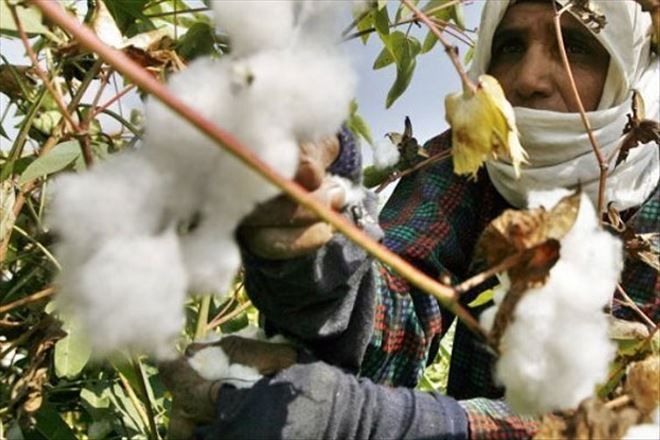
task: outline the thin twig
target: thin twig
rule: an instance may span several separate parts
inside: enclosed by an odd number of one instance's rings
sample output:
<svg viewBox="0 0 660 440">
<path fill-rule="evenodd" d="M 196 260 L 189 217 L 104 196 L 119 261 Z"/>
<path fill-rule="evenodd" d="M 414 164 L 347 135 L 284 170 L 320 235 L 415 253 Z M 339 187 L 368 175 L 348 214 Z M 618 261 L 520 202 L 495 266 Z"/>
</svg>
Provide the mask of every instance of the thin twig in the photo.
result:
<svg viewBox="0 0 660 440">
<path fill-rule="evenodd" d="M 181 10 L 168 11 L 164 12 L 143 15 L 148 18 L 157 18 L 171 16 L 175 16 L 179 14 L 185 14 L 210 11 L 210 7 L 199 7 L 197 8 L 193 8 Z M 176 9 L 176 3 L 175 6 Z"/>
<path fill-rule="evenodd" d="M 117 93 L 110 99 L 100 106 L 94 108 L 93 115 L 95 117 L 110 107 L 114 103 L 136 87 L 134 84 L 130 84 L 123 89 Z"/>
<path fill-rule="evenodd" d="M 574 97 L 577 103 L 581 119 L 585 128 L 600 169 L 598 196 L 597 209 L 599 221 L 602 225 L 603 220 L 602 216 L 606 202 L 604 199 L 606 183 L 609 165 L 604 158 L 595 136 L 581 99 L 573 74 L 571 66 L 565 48 L 561 26 L 561 15 L 566 11 L 570 4 L 558 11 L 556 3 L 552 2 L 555 10 L 554 25 L 560 53 L 564 67 L 570 83 Z"/>
<path fill-rule="evenodd" d="M 19 35 L 26 52 L 32 63 L 34 72 L 39 76 L 46 88 L 47 88 L 63 116 L 74 130 L 78 132 L 78 125 L 73 119 L 66 106 L 60 93 L 54 88 L 47 75 L 41 68 L 35 53 L 33 51 L 26 34 L 21 20 L 16 10 L 16 6 L 9 2 L 8 3 L 9 7 Z"/>
<path fill-rule="evenodd" d="M 407 6 L 413 12 L 415 17 L 422 21 L 438 39 L 444 48 L 461 79 L 464 89 L 476 93 L 476 86 L 472 80 L 468 76 L 461 62 L 458 57 L 458 52 L 455 46 L 450 45 L 436 25 L 427 15 L 422 12 L 409 0 L 401 0 L 401 2 Z"/>
<path fill-rule="evenodd" d="M 7 304 L 0 306 L 0 314 L 6 313 L 16 308 L 21 307 L 28 304 L 39 301 L 45 298 L 52 296 L 55 291 L 54 287 L 50 286 L 42 290 Z"/>
<path fill-rule="evenodd" d="M 62 96 L 53 85 L 50 81 L 47 74 L 41 69 L 37 58 L 29 42 L 27 35 L 24 30 L 22 22 L 18 16 L 15 5 L 10 4 L 10 11 L 15 22 L 18 33 L 26 51 L 33 65 L 33 69 L 40 78 L 50 93 L 56 104 L 62 116 L 67 122 L 75 133 L 82 138 L 88 135 L 73 119 L 66 104 L 65 104 Z M 80 143 L 85 163 L 89 168 L 93 163 L 93 158 L 90 145 L 88 140 L 82 139 Z"/>
<path fill-rule="evenodd" d="M 438 299 L 441 304 L 456 315 L 473 333 L 483 340 L 487 340 L 486 333 L 473 316 L 459 304 L 453 288 L 441 284 L 377 242 L 342 216 L 327 207 L 299 185 L 281 175 L 266 164 L 252 151 L 239 142 L 233 135 L 218 127 L 170 92 L 167 87 L 157 81 L 150 73 L 130 59 L 127 55 L 102 43 L 92 31 L 80 24 L 56 3 L 46 0 L 31 0 L 51 21 L 72 34 L 81 45 L 94 52 L 143 90 L 150 93 L 201 131 L 248 167 L 282 190 L 285 194 L 329 224 L 363 249 L 406 279 L 414 286 Z"/>
<path fill-rule="evenodd" d="M 523 252 L 519 252 L 503 259 L 500 263 L 466 280 L 457 286 L 454 287 L 457 293 L 460 295 L 465 293 L 484 282 L 496 274 L 504 272 L 513 267 L 521 261 L 526 254 Z"/>
<path fill-rule="evenodd" d="M 242 313 L 246 310 L 252 305 L 251 301 L 247 301 L 242 304 L 230 313 L 224 316 L 219 316 L 209 323 L 206 330 L 211 330 L 229 321 Z"/>
<path fill-rule="evenodd" d="M 379 193 L 382 191 L 390 184 L 398 179 L 402 178 L 417 171 L 433 164 L 441 161 L 451 157 L 452 152 L 449 150 L 447 151 L 443 151 L 428 158 L 420 162 L 414 166 L 405 170 L 401 172 L 396 172 L 391 175 L 383 182 L 379 186 L 374 192 Z"/>
<path fill-rule="evenodd" d="M 626 405 L 632 401 L 632 398 L 628 395 L 625 394 L 609 401 L 604 404 L 604 407 L 610 409 L 616 409 Z"/>
<path fill-rule="evenodd" d="M 20 227 L 14 224 L 13 227 L 17 232 L 31 242 L 56 266 L 58 270 L 61 270 L 62 268 L 60 264 L 55 257 L 44 245 L 34 238 Z"/>
<path fill-rule="evenodd" d="M 629 296 L 620 284 L 617 284 L 617 290 L 625 300 L 622 304 L 626 305 L 636 312 L 638 315 L 651 329 L 655 328 L 656 324 L 645 314 Z"/>
<path fill-rule="evenodd" d="M 150 426 L 150 422 L 144 407 L 133 388 L 130 384 L 127 378 L 118 370 L 116 370 L 119 378 L 130 400 L 137 412 L 145 427 Z"/>
</svg>

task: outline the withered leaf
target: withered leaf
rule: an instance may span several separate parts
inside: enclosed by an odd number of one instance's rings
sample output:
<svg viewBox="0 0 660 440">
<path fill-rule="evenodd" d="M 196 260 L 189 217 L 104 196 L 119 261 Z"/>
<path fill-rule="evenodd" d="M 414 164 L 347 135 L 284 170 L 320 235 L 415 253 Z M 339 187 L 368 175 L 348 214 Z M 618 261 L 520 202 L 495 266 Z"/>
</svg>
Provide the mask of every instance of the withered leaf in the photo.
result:
<svg viewBox="0 0 660 440">
<path fill-rule="evenodd" d="M 646 418 L 660 403 L 660 355 L 655 354 L 647 357 L 645 360 L 631 363 L 628 368 L 625 386 L 625 391 L 632 399 L 635 405 Z"/>
<path fill-rule="evenodd" d="M 627 229 L 624 234 L 624 249 L 627 255 L 633 258 L 639 259 L 660 273 L 660 233 L 656 232 L 643 234 L 635 234 L 632 229 Z"/>
<path fill-rule="evenodd" d="M 638 423 L 642 419 L 639 411 L 629 406 L 617 409 L 611 409 L 602 401 L 596 398 L 589 398 L 580 403 L 577 409 L 560 411 L 553 414 L 544 416 L 539 430 L 534 437 L 534 439 L 609 439 L 621 438 L 627 431 L 630 426 Z"/>
<path fill-rule="evenodd" d="M 634 90 L 631 106 L 631 114 L 627 115 L 628 121 L 623 131 L 624 137 L 616 160 L 615 167 L 626 160 L 629 154 L 630 150 L 641 144 L 645 144 L 655 141 L 658 146 L 660 146 L 660 122 L 653 120 L 645 119 L 645 105 L 642 96 L 638 91 Z"/>
<path fill-rule="evenodd" d="M 508 257 L 541 244 L 550 239 L 560 241 L 572 227 L 576 220 L 579 209 L 581 195 L 576 193 L 562 198 L 555 207 L 548 211 L 542 207 L 530 210 L 507 210 L 488 225 L 477 242 L 475 254 L 492 267 Z"/>
<path fill-rule="evenodd" d="M 513 319 L 513 314 L 518 303 L 531 288 L 543 285 L 547 279 L 550 270 L 559 258 L 559 242 L 554 239 L 550 239 L 532 248 L 524 250 L 519 264 L 509 270 L 508 274 L 511 280 L 511 286 L 500 304 L 494 319 L 493 327 L 489 336 L 494 346 L 499 347 L 500 340 L 509 324 Z"/>
</svg>

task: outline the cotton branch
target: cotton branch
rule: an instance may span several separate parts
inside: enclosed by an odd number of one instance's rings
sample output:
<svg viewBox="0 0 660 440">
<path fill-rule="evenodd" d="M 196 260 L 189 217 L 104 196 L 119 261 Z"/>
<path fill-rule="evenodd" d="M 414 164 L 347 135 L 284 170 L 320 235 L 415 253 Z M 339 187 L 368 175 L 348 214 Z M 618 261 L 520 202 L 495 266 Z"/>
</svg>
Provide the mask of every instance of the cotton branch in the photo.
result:
<svg viewBox="0 0 660 440">
<path fill-rule="evenodd" d="M 483 340 L 487 340 L 487 336 L 476 320 L 458 302 L 458 298 L 453 288 L 442 285 L 378 243 L 343 217 L 325 206 L 297 184 L 283 177 L 268 166 L 255 154 L 241 144 L 234 136 L 218 127 L 199 114 L 174 95 L 148 72 L 121 52 L 103 44 L 93 32 L 80 24 L 66 13 L 58 4 L 48 0 L 32 0 L 31 3 L 38 7 L 49 19 L 75 37 L 81 45 L 94 52 L 116 70 L 124 75 L 139 87 L 157 98 L 250 168 L 261 175 L 302 206 L 307 208 L 376 258 L 393 269 L 413 285 L 438 299 L 441 304 L 451 311 L 474 333 Z"/>
<path fill-rule="evenodd" d="M 597 209 L 599 221 L 602 225 L 602 216 L 605 206 L 605 193 L 606 183 L 609 166 L 601 151 L 600 147 L 595 137 L 589 120 L 587 116 L 576 84 L 565 48 L 561 27 L 561 16 L 567 9 L 571 3 L 558 11 L 556 5 L 553 1 L 553 6 L 555 10 L 554 24 L 560 53 L 565 70 L 568 76 L 572 91 L 577 103 L 581 119 L 586 130 L 595 156 L 597 160 L 600 170 L 598 196 Z"/>
<path fill-rule="evenodd" d="M 461 79 L 464 89 L 476 92 L 476 86 L 472 80 L 468 76 L 461 62 L 458 57 L 458 51 L 456 47 L 451 45 L 444 37 L 442 33 L 431 19 L 414 5 L 410 0 L 401 0 L 401 2 L 413 12 L 415 17 L 422 21 L 438 39 L 444 48 Z"/>
</svg>

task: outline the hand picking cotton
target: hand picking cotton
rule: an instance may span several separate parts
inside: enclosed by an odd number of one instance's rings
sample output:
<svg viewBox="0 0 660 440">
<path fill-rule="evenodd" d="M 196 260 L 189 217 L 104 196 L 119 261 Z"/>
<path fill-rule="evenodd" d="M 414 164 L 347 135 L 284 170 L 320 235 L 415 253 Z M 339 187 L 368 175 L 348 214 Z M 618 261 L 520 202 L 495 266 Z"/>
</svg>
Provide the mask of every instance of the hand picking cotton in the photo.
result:
<svg viewBox="0 0 660 440">
<path fill-rule="evenodd" d="M 496 366 L 496 378 L 506 387 L 505 398 L 514 410 L 524 414 L 538 414 L 577 406 L 580 401 L 592 395 L 596 385 L 606 381 L 609 363 L 613 360 L 615 349 L 607 334 L 608 324 L 606 315 L 602 312 L 616 286 L 623 264 L 621 241 L 599 227 L 595 210 L 587 196 L 583 194 L 578 215 L 574 225 L 560 242 L 560 258 L 550 271 L 549 278 L 542 287 L 529 290 L 517 305 L 511 322 L 506 329 L 500 343 L 501 355 Z M 532 203 L 550 209 L 562 194 L 555 192 L 532 194 Z M 493 310 L 489 309 L 484 313 L 483 326 L 492 325 Z M 495 299 L 497 308 L 504 295 L 497 295 Z"/>
<path fill-rule="evenodd" d="M 225 294 L 241 262 L 234 236 L 235 227 L 257 204 L 277 194 L 278 190 L 160 102 L 150 98 L 146 108 L 147 126 L 142 149 L 107 160 L 84 174 L 64 176 L 56 184 L 50 221 L 62 240 L 58 250 L 64 269 L 58 280 L 58 291 L 66 304 L 72 307 L 86 328 L 97 355 L 131 348 L 168 359 L 174 352 L 174 339 L 182 328 L 185 292 Z M 355 76 L 346 56 L 338 49 L 337 11 L 350 3 L 338 2 L 327 8 L 315 1 L 270 1 L 212 2 L 218 26 L 230 37 L 232 52 L 216 60 L 210 58 L 194 60 L 186 70 L 171 77 L 168 88 L 198 113 L 234 135 L 261 160 L 285 177 L 293 178 L 298 164 L 298 145 L 336 134 L 348 114 L 350 100 L 354 94 Z M 332 39 L 318 31 L 322 28 L 335 33 Z"/>
</svg>

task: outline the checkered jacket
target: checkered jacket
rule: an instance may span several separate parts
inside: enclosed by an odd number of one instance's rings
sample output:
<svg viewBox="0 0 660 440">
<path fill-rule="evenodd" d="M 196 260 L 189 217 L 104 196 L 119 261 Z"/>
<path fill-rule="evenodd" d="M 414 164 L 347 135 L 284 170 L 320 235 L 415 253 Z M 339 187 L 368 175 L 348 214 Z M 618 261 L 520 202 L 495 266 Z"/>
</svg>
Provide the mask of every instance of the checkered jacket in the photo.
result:
<svg viewBox="0 0 660 440">
<path fill-rule="evenodd" d="M 473 250 L 480 234 L 491 221 L 510 206 L 497 192 L 483 169 L 475 181 L 455 175 L 450 161 L 443 161 L 402 179 L 380 215 L 380 224 L 385 233 L 384 245 L 432 277 L 459 282 L 483 270 L 484 266 L 473 260 Z M 452 322 L 454 317 L 439 306 L 434 298 L 419 291 L 387 267 L 380 265 L 375 323 L 373 334 L 361 367 L 361 374 L 379 383 L 414 387 L 428 362 L 434 359 L 438 349 L 439 340 Z M 471 438 L 528 438 L 537 429 L 536 420 L 514 416 L 500 399 L 503 391 L 495 386 L 491 375 L 494 359 L 473 337 L 460 322 L 456 331 L 451 361 L 448 394 L 458 399 L 469 414 Z M 622 277 L 623 287 L 635 302 L 657 323 L 660 318 L 660 279 L 657 272 L 640 261 L 627 260 Z M 660 197 L 657 191 L 627 222 L 637 232 L 659 232 Z M 450 133 L 446 132 L 428 142 L 426 147 L 431 155 L 450 148 Z M 620 318 L 635 319 L 635 315 L 625 308 L 614 306 L 613 313 Z M 473 300 L 479 292 L 475 291 L 462 296 L 465 304 Z M 477 316 L 489 304 L 469 311 Z"/>
</svg>

